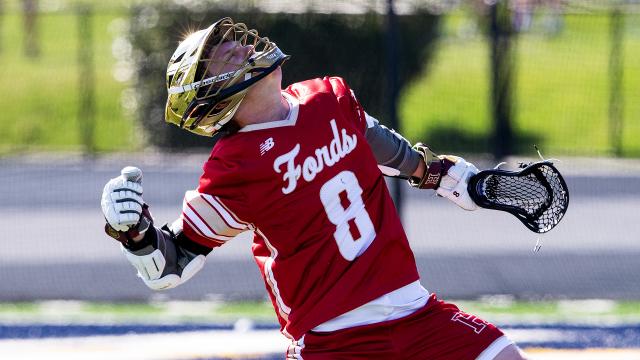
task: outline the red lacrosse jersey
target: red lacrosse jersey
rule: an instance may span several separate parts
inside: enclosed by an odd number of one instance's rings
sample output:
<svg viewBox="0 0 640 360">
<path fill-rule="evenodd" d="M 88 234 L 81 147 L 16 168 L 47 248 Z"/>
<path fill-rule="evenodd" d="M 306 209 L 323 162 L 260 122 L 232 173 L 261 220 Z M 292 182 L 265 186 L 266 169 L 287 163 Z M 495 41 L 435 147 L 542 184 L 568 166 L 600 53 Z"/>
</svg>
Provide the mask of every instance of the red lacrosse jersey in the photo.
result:
<svg viewBox="0 0 640 360">
<path fill-rule="evenodd" d="M 293 84 L 282 93 L 292 106 L 288 119 L 246 126 L 237 133 L 220 139 L 214 147 L 204 169 L 198 190 L 187 192 L 183 206 L 183 228 L 186 235 L 198 243 L 212 247 L 221 245 L 243 231 L 254 230 L 252 250 L 285 335 L 296 340 L 309 330 L 322 323 L 414 281 L 419 278 L 413 254 L 373 153 L 364 136 L 366 125 L 364 110 L 342 78 L 327 77 Z"/>
</svg>

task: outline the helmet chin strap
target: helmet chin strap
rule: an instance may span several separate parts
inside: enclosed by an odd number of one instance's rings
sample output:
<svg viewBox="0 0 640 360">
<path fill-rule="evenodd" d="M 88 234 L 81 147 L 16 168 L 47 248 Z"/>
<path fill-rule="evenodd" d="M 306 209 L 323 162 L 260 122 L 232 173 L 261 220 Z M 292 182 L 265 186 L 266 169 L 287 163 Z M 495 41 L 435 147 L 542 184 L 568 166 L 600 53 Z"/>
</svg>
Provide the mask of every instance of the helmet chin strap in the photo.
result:
<svg viewBox="0 0 640 360">
<path fill-rule="evenodd" d="M 219 130 L 227 123 L 232 119 L 234 115 L 237 111 L 241 102 L 240 100 L 223 118 L 223 119 L 212 125 L 207 126 L 204 130 L 206 132 L 211 133 L 215 132 Z"/>
</svg>

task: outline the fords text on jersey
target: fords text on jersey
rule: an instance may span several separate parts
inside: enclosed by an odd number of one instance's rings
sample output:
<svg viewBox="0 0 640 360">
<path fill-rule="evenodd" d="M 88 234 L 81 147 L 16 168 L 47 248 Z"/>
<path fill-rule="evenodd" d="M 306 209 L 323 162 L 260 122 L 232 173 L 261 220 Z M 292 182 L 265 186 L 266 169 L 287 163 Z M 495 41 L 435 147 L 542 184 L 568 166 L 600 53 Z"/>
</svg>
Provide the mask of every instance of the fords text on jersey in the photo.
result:
<svg viewBox="0 0 640 360">
<path fill-rule="evenodd" d="M 305 159 L 301 165 L 295 163 L 295 158 L 298 154 L 300 150 L 300 143 L 296 144 L 292 150 L 276 158 L 273 165 L 274 170 L 278 173 L 282 173 L 281 166 L 286 163 L 286 171 L 283 176 L 286 186 L 281 189 L 284 194 L 288 194 L 294 191 L 297 186 L 297 181 L 302 174 L 305 181 L 310 182 L 324 169 L 324 166 L 331 167 L 356 148 L 357 142 L 356 134 L 348 135 L 345 129 L 338 130 L 335 120 L 333 118 L 330 122 L 333 134 L 333 138 L 330 143 L 315 150 L 315 156 L 310 156 Z"/>
</svg>

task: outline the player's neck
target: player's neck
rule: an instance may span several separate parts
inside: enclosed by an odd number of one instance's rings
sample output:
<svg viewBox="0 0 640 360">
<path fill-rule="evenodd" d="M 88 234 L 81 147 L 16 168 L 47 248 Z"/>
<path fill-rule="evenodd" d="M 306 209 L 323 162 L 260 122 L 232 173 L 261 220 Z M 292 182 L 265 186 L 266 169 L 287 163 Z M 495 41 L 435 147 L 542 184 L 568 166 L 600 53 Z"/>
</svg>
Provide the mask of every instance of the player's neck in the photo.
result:
<svg viewBox="0 0 640 360">
<path fill-rule="evenodd" d="M 251 124 L 261 123 L 275 121 L 285 119 L 289 112 L 289 103 L 283 96 L 280 90 L 275 91 L 274 88 L 269 89 L 259 88 L 254 91 L 250 91 L 246 96 L 236 114 L 235 121 L 242 127 Z"/>
</svg>

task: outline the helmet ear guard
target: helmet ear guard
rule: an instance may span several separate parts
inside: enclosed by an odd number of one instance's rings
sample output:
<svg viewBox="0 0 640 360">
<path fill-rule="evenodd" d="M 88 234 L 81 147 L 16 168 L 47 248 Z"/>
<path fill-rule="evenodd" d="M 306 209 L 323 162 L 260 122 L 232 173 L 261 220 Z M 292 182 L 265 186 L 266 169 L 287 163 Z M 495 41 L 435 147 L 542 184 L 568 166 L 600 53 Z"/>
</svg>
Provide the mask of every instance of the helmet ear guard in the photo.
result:
<svg viewBox="0 0 640 360">
<path fill-rule="evenodd" d="M 165 120 L 187 130 L 203 136 L 211 136 L 232 118 L 250 87 L 268 75 L 290 57 L 282 52 L 275 44 L 265 37 L 259 37 L 257 30 L 249 29 L 243 23 L 235 23 L 229 18 L 223 18 L 206 29 L 192 34 L 180 43 L 170 60 L 167 71 L 167 82 L 168 96 L 165 112 Z M 233 51 L 219 52 L 221 45 L 230 41 L 238 42 L 235 46 L 252 46 L 240 64 L 232 62 Z"/>
</svg>

